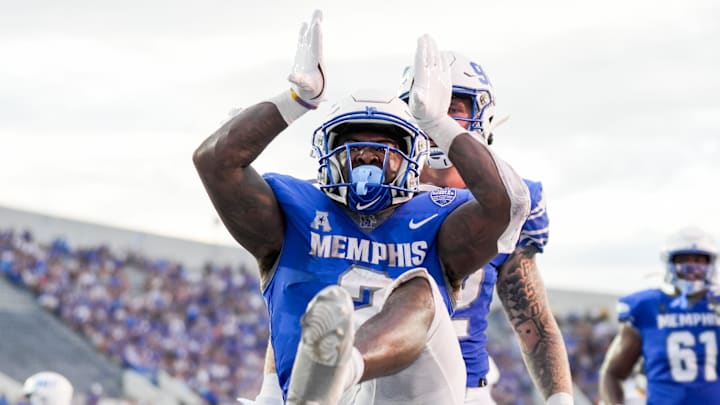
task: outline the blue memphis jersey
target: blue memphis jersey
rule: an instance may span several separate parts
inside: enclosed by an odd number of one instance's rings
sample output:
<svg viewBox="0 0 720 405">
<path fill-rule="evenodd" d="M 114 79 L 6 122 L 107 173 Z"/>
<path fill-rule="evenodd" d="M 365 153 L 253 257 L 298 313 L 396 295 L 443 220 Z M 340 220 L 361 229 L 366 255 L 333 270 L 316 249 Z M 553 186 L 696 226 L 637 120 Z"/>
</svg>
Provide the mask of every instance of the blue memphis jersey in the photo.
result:
<svg viewBox="0 0 720 405">
<path fill-rule="evenodd" d="M 647 380 L 647 404 L 706 404 L 717 403 L 720 397 L 720 381 L 718 381 L 718 334 L 720 334 L 720 317 L 710 308 L 708 299 L 704 298 L 685 310 L 672 304 L 675 298 L 666 294 L 661 289 L 649 289 L 619 298 L 617 311 L 619 321 L 628 322 L 637 329 L 641 336 L 644 369 Z"/>
<path fill-rule="evenodd" d="M 509 254 L 499 254 L 481 269 L 472 274 L 464 281 L 460 299 L 452 316 L 455 329 L 458 336 L 467 370 L 467 387 L 477 387 L 481 379 L 486 377 L 489 367 L 486 332 L 488 325 L 486 318 L 489 312 L 494 288 L 497 280 L 497 269 L 503 265 L 509 257 Z M 542 253 L 548 239 L 548 218 L 541 183 L 528 180 L 524 180 L 529 190 L 531 198 L 531 209 L 528 217 L 522 227 L 517 246 L 534 246 Z"/>
<path fill-rule="evenodd" d="M 321 290 L 330 285 L 341 285 L 349 291 L 354 300 L 356 316 L 374 308 L 373 301 L 380 299 L 373 295 L 406 271 L 419 267 L 425 267 L 437 283 L 448 308 L 453 307 L 437 253 L 436 237 L 442 223 L 450 212 L 473 197 L 468 191 L 459 189 L 440 189 L 417 195 L 407 202 L 398 206 L 392 214 L 381 223 L 374 223 L 374 216 L 361 216 L 362 222 L 359 226 L 339 203 L 333 201 L 315 186 L 305 181 L 278 174 L 268 174 L 263 177 L 269 183 L 285 216 L 284 244 L 272 276 L 263 291 L 270 316 L 271 343 L 274 351 L 279 382 L 285 397 L 301 331 L 300 320 L 310 300 Z"/>
</svg>

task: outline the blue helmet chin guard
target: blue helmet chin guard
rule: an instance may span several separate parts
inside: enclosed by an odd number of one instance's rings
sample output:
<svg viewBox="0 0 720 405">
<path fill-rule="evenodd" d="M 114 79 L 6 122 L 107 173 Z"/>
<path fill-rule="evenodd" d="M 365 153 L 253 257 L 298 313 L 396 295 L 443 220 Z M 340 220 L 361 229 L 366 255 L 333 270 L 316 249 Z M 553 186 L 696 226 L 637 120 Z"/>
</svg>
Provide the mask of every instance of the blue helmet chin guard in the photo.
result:
<svg viewBox="0 0 720 405">
<path fill-rule="evenodd" d="M 350 177 L 350 182 L 355 187 L 349 187 L 347 195 L 349 207 L 373 207 L 364 210 L 369 211 L 380 210 L 390 205 L 390 190 L 383 186 L 384 175 L 383 171 L 379 167 L 371 165 L 363 165 L 352 169 Z"/>
<path fill-rule="evenodd" d="M 357 91 L 335 106 L 332 111 L 330 118 L 313 132 L 312 156 L 319 159 L 318 183 L 322 191 L 332 199 L 347 206 L 351 210 L 360 214 L 374 214 L 390 206 L 409 200 L 418 190 L 420 172 L 425 162 L 428 149 L 428 138 L 414 123 L 407 104 L 391 93 L 372 90 Z M 352 134 L 354 126 L 360 131 L 373 127 L 380 132 L 385 132 L 399 135 L 398 148 L 386 144 L 370 142 L 352 142 L 337 144 L 338 134 Z M 354 147 L 371 147 L 385 152 L 381 167 L 370 164 L 353 167 L 350 157 Z M 401 157 L 402 162 L 394 178 L 385 178 L 390 154 L 396 154 Z"/>
</svg>

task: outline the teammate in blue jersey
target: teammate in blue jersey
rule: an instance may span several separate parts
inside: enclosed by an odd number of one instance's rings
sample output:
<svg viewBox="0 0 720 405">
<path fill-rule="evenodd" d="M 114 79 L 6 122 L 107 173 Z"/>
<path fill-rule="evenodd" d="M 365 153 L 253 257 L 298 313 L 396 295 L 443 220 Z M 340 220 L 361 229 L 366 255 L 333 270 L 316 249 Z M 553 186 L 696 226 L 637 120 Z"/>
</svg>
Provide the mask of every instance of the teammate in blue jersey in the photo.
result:
<svg viewBox="0 0 720 405">
<path fill-rule="evenodd" d="M 540 392 L 552 404 L 572 404 L 572 383 L 569 363 L 562 335 L 547 301 L 544 285 L 536 264 L 535 255 L 542 252 L 548 239 L 548 220 L 541 183 L 525 180 L 531 196 L 531 210 L 523 225 L 517 246 L 512 253 L 498 255 L 482 268 L 468 277 L 463 284 L 461 295 L 452 318 L 460 342 L 467 371 L 466 404 L 492 404 L 488 383 L 489 359 L 486 344 L 487 317 L 495 285 L 500 299 L 520 344 L 526 365 Z M 445 52 L 449 59 L 452 74 L 453 94 L 448 114 L 477 137 L 493 143 L 493 129 L 499 124 L 495 115 L 495 90 L 481 66 L 458 52 Z M 467 184 L 445 153 L 435 146 L 431 146 L 428 167 L 421 173 L 421 182 L 435 186 L 464 188 Z M 407 70 L 401 86 L 400 97 L 407 100 L 413 79 L 412 70 Z"/>
<path fill-rule="evenodd" d="M 720 400 L 720 387 L 718 359 L 718 336 L 720 332 L 720 318 L 718 314 L 717 297 L 712 288 L 715 282 L 715 264 L 718 252 L 717 244 L 706 234 L 697 228 L 685 228 L 670 237 L 662 255 L 666 265 L 665 281 L 661 288 L 644 290 L 619 298 L 617 312 L 621 326 L 607 353 L 601 369 L 600 382 L 600 397 L 606 404 L 620 404 L 624 402 L 622 383 L 630 374 L 636 362 L 642 357 L 647 383 L 647 404 L 715 404 Z"/>
<path fill-rule="evenodd" d="M 322 47 L 321 14 L 317 11 L 309 25 L 303 25 L 293 68 L 290 75 L 291 89 L 242 111 L 202 143 L 194 155 L 194 163 L 213 204 L 233 237 L 258 259 L 263 291 L 270 315 L 271 342 L 278 379 L 286 403 L 368 403 L 459 404 L 463 402 L 465 381 L 464 365 L 449 316 L 453 294 L 464 278 L 496 255 L 514 245 L 529 208 L 527 189 L 511 168 L 446 114 L 451 95 L 449 66 L 429 36 L 419 38 L 415 58 L 415 85 L 411 91 L 409 107 L 397 97 L 374 92 L 357 92 L 335 106 L 329 118 L 314 132 L 311 145 L 320 165 L 317 185 L 281 174 L 260 175 L 250 166 L 268 144 L 295 120 L 322 102 L 326 86 Z M 428 135 L 451 157 L 460 171 L 473 179 L 467 190 L 444 189 L 418 195 L 419 176 L 427 153 Z"/>
</svg>

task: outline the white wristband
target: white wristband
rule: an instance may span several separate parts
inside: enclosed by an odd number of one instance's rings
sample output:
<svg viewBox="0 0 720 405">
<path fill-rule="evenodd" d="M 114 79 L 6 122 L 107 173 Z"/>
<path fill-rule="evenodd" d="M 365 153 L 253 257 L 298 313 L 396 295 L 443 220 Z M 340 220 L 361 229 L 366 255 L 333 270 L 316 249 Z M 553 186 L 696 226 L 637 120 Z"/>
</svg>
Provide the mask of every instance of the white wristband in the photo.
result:
<svg viewBox="0 0 720 405">
<path fill-rule="evenodd" d="M 299 98 L 296 93 L 292 90 L 286 90 L 279 94 L 267 100 L 275 105 L 283 118 L 288 125 L 297 119 L 311 109 L 317 108 L 317 106 L 312 105 Z"/>
<path fill-rule="evenodd" d="M 553 394 L 547 398 L 546 405 L 573 405 L 574 403 L 573 397 L 571 394 L 564 392 L 559 392 Z"/>
<path fill-rule="evenodd" d="M 454 119 L 446 115 L 438 120 L 426 125 L 421 123 L 418 124 L 426 133 L 446 154 L 449 153 L 450 147 L 454 139 L 459 135 L 464 133 L 468 133 L 468 131 L 460 126 Z"/>
</svg>

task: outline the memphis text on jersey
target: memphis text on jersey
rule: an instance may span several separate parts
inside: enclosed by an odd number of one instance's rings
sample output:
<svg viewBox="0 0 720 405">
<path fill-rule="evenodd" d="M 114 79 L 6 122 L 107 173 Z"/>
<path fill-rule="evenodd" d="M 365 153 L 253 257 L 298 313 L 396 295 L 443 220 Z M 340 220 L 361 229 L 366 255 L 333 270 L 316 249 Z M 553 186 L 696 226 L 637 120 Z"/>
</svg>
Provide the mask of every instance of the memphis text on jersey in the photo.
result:
<svg viewBox="0 0 720 405">
<path fill-rule="evenodd" d="M 693 312 L 689 313 L 675 313 L 657 314 L 657 325 L 659 329 L 669 328 L 698 327 L 696 326 L 707 327 L 720 326 L 720 317 L 714 313 L 704 312 Z"/>
<path fill-rule="evenodd" d="M 406 243 L 383 243 L 375 241 L 342 235 L 322 235 L 311 231 L 311 246 L 310 255 L 322 258 L 333 258 L 344 259 L 376 265 L 383 264 L 389 267 L 411 267 L 420 266 L 425 259 L 428 246 L 426 241 L 417 241 Z"/>
<path fill-rule="evenodd" d="M 372 240 L 339 234 L 321 233 L 310 231 L 310 241 L 311 247 L 309 255 L 321 258 L 335 258 L 375 265 L 383 265 L 389 267 L 414 267 L 419 266 L 424 262 L 428 248 L 428 242 L 423 240 L 402 243 L 385 243 Z M 324 232 L 332 232 L 328 217 L 328 213 L 324 211 L 316 211 L 315 219 L 310 225 L 311 229 Z"/>
</svg>

